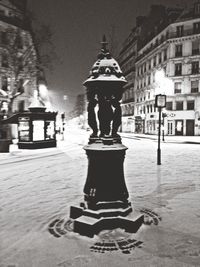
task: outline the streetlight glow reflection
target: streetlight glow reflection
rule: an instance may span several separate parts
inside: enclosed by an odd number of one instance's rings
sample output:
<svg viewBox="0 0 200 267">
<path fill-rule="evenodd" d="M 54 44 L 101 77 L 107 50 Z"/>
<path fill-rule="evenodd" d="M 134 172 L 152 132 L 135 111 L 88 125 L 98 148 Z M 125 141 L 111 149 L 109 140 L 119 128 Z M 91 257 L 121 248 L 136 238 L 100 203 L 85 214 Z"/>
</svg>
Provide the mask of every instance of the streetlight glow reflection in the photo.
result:
<svg viewBox="0 0 200 267">
<path fill-rule="evenodd" d="M 173 81 L 170 78 L 166 77 L 164 69 L 157 69 L 155 73 L 155 84 L 156 82 L 155 91 L 155 95 L 161 94 L 168 95 L 173 95 L 174 87 Z"/>
</svg>

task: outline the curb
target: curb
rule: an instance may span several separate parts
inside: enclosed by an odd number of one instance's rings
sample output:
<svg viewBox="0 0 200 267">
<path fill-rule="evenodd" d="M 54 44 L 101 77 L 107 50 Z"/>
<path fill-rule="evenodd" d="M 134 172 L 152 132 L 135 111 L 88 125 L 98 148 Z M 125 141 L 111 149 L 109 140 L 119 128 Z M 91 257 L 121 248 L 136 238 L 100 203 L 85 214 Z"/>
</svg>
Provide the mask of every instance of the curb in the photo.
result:
<svg viewBox="0 0 200 267">
<path fill-rule="evenodd" d="M 167 140 L 163 141 L 161 140 L 162 143 L 170 143 L 185 144 L 195 144 L 200 145 L 200 141 L 198 142 L 199 141 L 194 141 L 178 140 Z M 144 136 L 129 136 L 121 135 L 122 138 L 132 139 L 139 140 L 144 139 L 148 140 L 157 141 L 157 138 L 155 138 Z"/>
</svg>

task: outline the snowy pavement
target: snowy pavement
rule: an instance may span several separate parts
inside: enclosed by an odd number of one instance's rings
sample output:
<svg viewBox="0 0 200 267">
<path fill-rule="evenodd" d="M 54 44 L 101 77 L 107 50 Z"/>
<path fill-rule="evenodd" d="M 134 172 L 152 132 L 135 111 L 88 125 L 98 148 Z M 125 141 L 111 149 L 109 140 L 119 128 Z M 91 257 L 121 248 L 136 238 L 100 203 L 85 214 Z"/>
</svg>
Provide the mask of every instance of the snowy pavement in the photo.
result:
<svg viewBox="0 0 200 267">
<path fill-rule="evenodd" d="M 0 267 L 49 267 L 84 266 L 91 267 L 100 266 L 133 267 L 153 266 L 179 267 L 200 266 L 200 233 L 199 229 L 200 221 L 200 167 L 199 163 L 200 151 L 199 146 L 194 144 L 161 143 L 162 165 L 158 166 L 156 158 L 157 140 L 123 138 L 123 144 L 128 147 L 124 164 L 125 176 L 131 202 L 136 211 L 146 210 L 158 215 L 161 220 L 158 225 L 144 225 L 137 234 L 128 234 L 119 231 L 104 233 L 91 239 L 69 232 L 59 238 L 55 238 L 48 230 L 49 223 L 56 219 L 68 218 L 70 205 L 76 205 L 83 200 L 83 189 L 87 172 L 87 158 L 82 147 L 86 143 L 88 133 L 80 132 L 66 133 L 65 141 L 59 143 L 58 148 L 30 151 L 12 151 L 13 154 L 1 155 L 0 178 Z M 131 254 L 125 254 L 118 250 L 113 252 L 97 253 L 90 249 L 96 242 L 104 240 L 103 238 L 115 240 L 122 238 L 141 241 L 142 245 L 131 250 Z"/>
</svg>

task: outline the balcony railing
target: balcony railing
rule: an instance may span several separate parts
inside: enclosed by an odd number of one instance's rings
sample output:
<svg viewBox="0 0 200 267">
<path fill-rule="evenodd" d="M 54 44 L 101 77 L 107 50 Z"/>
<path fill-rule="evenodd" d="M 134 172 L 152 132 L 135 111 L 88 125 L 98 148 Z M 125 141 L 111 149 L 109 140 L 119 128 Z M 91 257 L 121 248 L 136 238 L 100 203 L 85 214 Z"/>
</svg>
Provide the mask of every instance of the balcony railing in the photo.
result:
<svg viewBox="0 0 200 267">
<path fill-rule="evenodd" d="M 175 57 L 182 57 L 182 52 L 176 52 L 175 55 Z"/>
<path fill-rule="evenodd" d="M 191 88 L 191 93 L 198 93 L 199 92 L 198 87 L 196 88 Z"/>
<path fill-rule="evenodd" d="M 198 49 L 193 49 L 192 51 L 192 55 L 199 55 L 200 54 L 200 50 Z"/>
</svg>

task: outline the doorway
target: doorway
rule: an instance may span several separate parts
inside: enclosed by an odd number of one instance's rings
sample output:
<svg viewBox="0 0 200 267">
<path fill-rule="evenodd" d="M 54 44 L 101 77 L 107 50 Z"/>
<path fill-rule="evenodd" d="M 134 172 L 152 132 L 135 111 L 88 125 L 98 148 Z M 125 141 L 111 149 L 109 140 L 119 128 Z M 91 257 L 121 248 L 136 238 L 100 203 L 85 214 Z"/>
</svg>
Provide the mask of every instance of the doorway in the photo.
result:
<svg viewBox="0 0 200 267">
<path fill-rule="evenodd" d="M 194 136 L 194 120 L 186 120 L 186 136 Z"/>
</svg>

